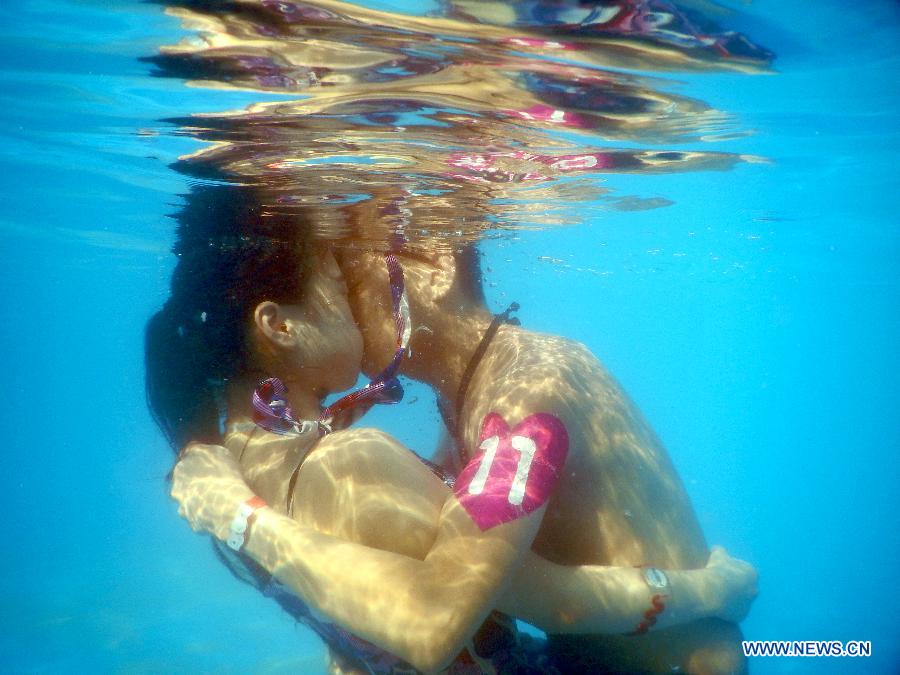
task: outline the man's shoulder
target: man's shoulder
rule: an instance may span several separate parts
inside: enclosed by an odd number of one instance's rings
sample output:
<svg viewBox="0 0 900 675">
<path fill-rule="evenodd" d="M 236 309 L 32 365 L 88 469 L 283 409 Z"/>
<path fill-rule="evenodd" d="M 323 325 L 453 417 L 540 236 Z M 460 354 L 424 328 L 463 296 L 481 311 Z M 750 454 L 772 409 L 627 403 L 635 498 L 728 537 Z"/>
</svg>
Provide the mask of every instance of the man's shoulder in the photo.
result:
<svg viewBox="0 0 900 675">
<path fill-rule="evenodd" d="M 571 413 L 574 406 L 582 412 L 585 405 L 591 405 L 591 397 L 584 397 L 587 391 L 607 387 L 612 380 L 599 360 L 583 343 L 560 336 L 519 329 L 503 335 L 492 355 L 490 367 L 478 375 L 477 385 L 468 396 L 478 401 L 477 410 L 483 410 L 487 405 L 491 410 L 519 417 L 535 412 L 548 412 L 558 416 Z"/>
<path fill-rule="evenodd" d="M 530 369 L 534 372 L 539 372 L 560 377 L 580 376 L 587 375 L 593 376 L 606 375 L 606 370 L 597 356 L 584 343 L 563 336 L 533 331 L 520 330 L 512 341 L 512 350 L 514 357 L 513 365 Z"/>
</svg>

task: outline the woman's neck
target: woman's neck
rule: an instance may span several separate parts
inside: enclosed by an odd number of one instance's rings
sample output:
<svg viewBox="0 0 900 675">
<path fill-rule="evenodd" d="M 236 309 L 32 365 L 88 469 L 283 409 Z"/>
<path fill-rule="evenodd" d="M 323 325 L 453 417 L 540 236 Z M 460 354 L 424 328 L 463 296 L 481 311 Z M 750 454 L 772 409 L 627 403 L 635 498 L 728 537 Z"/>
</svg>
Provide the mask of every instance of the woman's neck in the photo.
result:
<svg viewBox="0 0 900 675">
<path fill-rule="evenodd" d="M 293 412 L 294 418 L 300 420 L 312 420 L 317 419 L 321 410 L 322 396 L 300 380 L 288 377 L 282 380 L 285 384 L 288 391 L 286 398 Z M 228 390 L 228 415 L 230 422 L 252 418 L 252 398 L 254 390 L 261 378 L 246 377 L 237 379 L 229 383 Z"/>
<path fill-rule="evenodd" d="M 273 506 L 289 508 L 291 477 L 315 443 L 319 435 L 308 435 L 302 438 L 266 433 L 252 422 L 252 393 L 259 379 L 248 377 L 230 383 L 228 390 L 229 411 L 224 444 L 240 464 L 242 475 L 253 492 Z M 297 419 L 317 419 L 319 412 L 319 398 L 295 381 L 289 388 L 288 401 Z"/>
</svg>

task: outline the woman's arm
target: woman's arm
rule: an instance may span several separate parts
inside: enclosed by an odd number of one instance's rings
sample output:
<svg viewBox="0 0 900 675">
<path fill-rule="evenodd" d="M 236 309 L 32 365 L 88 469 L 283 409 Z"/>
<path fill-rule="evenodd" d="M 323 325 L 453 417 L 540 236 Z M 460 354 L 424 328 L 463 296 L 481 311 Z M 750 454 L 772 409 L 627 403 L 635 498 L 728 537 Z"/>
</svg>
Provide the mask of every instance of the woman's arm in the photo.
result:
<svg viewBox="0 0 900 675">
<path fill-rule="evenodd" d="M 449 497 L 441 510 L 435 539 L 424 561 L 375 549 L 317 532 L 265 507 L 257 512 L 244 550 L 312 606 L 351 632 L 378 645 L 428 673 L 447 666 L 495 606 L 523 555 L 527 552 L 539 526 L 543 507 L 524 517 L 481 531 L 453 495 Z M 196 529 L 210 532 L 225 540 L 238 504 L 252 496 L 231 453 L 218 446 L 194 445 L 188 448 L 174 469 L 172 495 L 181 503 L 180 511 Z"/>
</svg>

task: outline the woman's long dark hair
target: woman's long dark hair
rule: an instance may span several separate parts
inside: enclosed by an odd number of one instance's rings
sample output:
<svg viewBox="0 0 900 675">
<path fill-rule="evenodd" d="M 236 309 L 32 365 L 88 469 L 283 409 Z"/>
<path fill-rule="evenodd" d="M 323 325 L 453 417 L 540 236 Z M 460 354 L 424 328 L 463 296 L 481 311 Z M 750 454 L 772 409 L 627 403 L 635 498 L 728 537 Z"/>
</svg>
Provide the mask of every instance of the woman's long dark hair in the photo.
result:
<svg viewBox="0 0 900 675">
<path fill-rule="evenodd" d="M 171 294 L 166 304 L 148 322 L 145 339 L 146 393 L 152 415 L 176 452 L 190 441 L 218 442 L 226 382 L 250 371 L 252 361 L 248 340 L 254 308 L 265 300 L 295 304 L 300 302 L 304 287 L 309 229 L 294 216 L 263 214 L 254 188 L 232 185 L 201 184 L 193 187 L 182 210 L 175 215 L 178 222 L 177 237 L 173 250 L 178 259 L 171 281 Z"/>
</svg>

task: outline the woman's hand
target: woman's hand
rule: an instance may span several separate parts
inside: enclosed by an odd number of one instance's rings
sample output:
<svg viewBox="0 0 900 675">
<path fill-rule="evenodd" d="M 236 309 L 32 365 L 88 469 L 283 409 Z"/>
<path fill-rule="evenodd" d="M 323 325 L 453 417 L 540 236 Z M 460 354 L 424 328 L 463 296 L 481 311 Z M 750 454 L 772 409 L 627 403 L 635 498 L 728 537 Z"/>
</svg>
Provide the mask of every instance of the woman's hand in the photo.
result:
<svg viewBox="0 0 900 675">
<path fill-rule="evenodd" d="M 220 539 L 227 539 L 231 522 L 240 503 L 254 495 L 244 480 L 238 463 L 226 448 L 215 445 L 191 444 L 183 452 L 174 469 L 171 495 L 179 504 L 179 514 L 186 519 L 194 530 L 208 532 Z"/>
<path fill-rule="evenodd" d="M 713 575 L 718 582 L 715 586 L 718 595 L 713 599 L 714 607 L 714 615 L 729 622 L 738 623 L 744 619 L 758 593 L 758 573 L 749 563 L 730 557 L 722 546 L 713 546 L 705 570 Z"/>
</svg>

